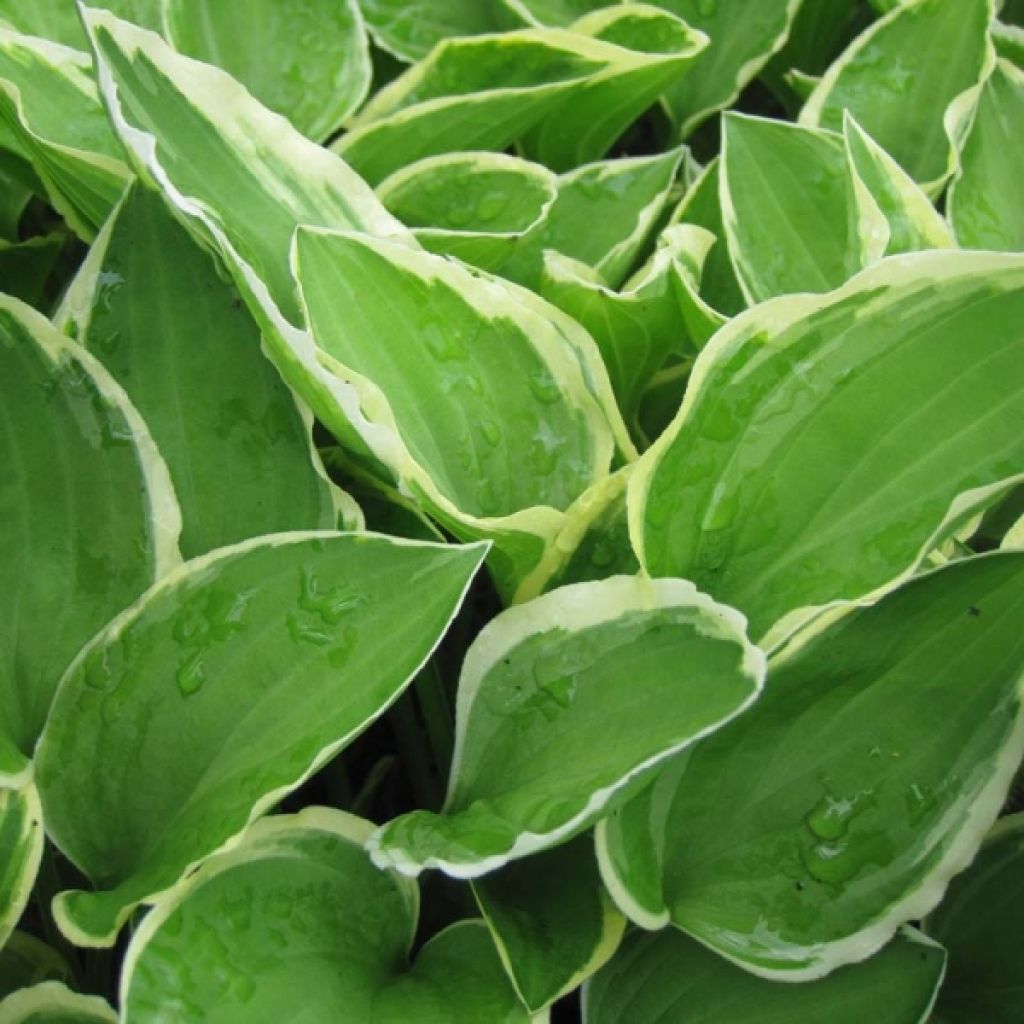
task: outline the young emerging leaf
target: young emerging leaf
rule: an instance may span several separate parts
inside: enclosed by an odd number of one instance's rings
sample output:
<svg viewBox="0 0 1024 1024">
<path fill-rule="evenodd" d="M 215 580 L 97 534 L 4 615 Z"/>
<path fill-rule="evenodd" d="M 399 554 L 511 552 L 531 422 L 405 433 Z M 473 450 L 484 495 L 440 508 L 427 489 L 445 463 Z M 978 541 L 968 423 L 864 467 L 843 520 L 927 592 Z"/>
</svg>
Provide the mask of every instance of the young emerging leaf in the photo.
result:
<svg viewBox="0 0 1024 1024">
<path fill-rule="evenodd" d="M 944 950 L 909 927 L 867 962 L 837 970 L 825 979 L 798 985 L 778 984 L 761 979 L 736 967 L 676 929 L 669 928 L 655 934 L 634 933 L 628 937 L 613 960 L 584 987 L 584 1024 L 648 1024 L 677 1019 L 698 1024 L 864 1024 L 865 1020 L 895 1024 L 923 1024 L 927 1021 L 947 963 Z"/>
<path fill-rule="evenodd" d="M 0 132 L 6 132 L 15 151 L 32 165 L 53 205 L 83 239 L 90 240 L 107 217 L 129 178 L 129 172 L 99 102 L 87 55 L 41 38 L 21 35 L 3 26 L 0 20 Z"/>
<path fill-rule="evenodd" d="M 79 50 L 87 50 L 88 44 L 75 0 L 0 0 L 0 21 L 5 21 L 21 32 L 51 40 Z M 133 23 L 155 31 L 161 30 L 163 0 L 104 0 L 104 8 Z"/>
<path fill-rule="evenodd" d="M 118 1016 L 105 1000 L 97 996 L 83 995 L 72 991 L 59 981 L 47 981 L 33 987 L 14 992 L 0 1002 L 0 1019 L 6 1024 L 117 1024 Z"/>
<path fill-rule="evenodd" d="M 639 556 L 651 574 L 682 576 L 749 615 L 753 636 L 778 640 L 814 607 L 863 597 L 912 572 L 926 554 L 1002 491 L 1024 463 L 1019 411 L 1024 405 L 1024 257 L 936 251 L 886 259 L 829 295 L 784 297 L 750 310 L 724 327 L 698 357 L 684 403 L 674 423 L 641 459 L 630 483 L 630 530 Z"/>
<path fill-rule="evenodd" d="M 613 905 L 600 879 L 591 834 L 586 833 L 567 844 L 509 865 L 471 884 L 479 907 L 491 930 L 505 966 L 520 998 L 531 1011 L 537 1012 L 576 987 L 597 970 L 613 955 L 621 940 L 627 920 Z"/>
<path fill-rule="evenodd" d="M 1019 942 L 1024 919 L 1024 815 L 1018 814 L 1000 820 L 990 832 L 973 864 L 953 882 L 938 909 L 926 922 L 927 931 L 946 946 L 950 956 L 949 969 L 940 993 L 935 1018 L 943 1024 L 972 1024 L 978 1020 L 991 1024 L 1013 1024 L 1020 1012 Z"/>
<path fill-rule="evenodd" d="M 177 51 L 224 68 L 269 108 L 286 116 L 299 131 L 317 141 L 329 138 L 364 99 L 370 86 L 371 70 L 367 40 L 357 0 L 307 0 L 300 4 L 282 4 L 277 0 L 163 0 L 168 39 Z"/>
<path fill-rule="evenodd" d="M 877 210 L 874 222 L 861 223 L 854 201 L 842 138 L 834 133 L 812 130 L 784 122 L 729 113 L 723 119 L 723 145 L 720 178 L 720 199 L 728 246 L 741 287 L 750 305 L 781 295 L 808 291 L 823 292 L 838 287 L 869 262 L 873 245 L 880 257 L 885 245 L 886 223 Z"/>
<path fill-rule="evenodd" d="M 297 999 L 306 1018 L 349 1024 L 483 1024 L 529 1024 L 528 1014 L 518 1003 L 485 927 L 477 920 L 461 921 L 430 939 L 409 963 L 417 923 L 419 899 L 417 887 L 394 873 L 375 870 L 361 845 L 373 826 L 341 812 L 311 807 L 299 815 L 271 817 L 254 826 L 236 849 L 211 859 L 148 914 L 129 945 L 120 989 L 124 1024 L 269 1024 L 295 1017 Z"/>
<path fill-rule="evenodd" d="M 651 379 L 671 355 L 681 355 L 695 347 L 690 343 L 673 283 L 687 241 L 685 229 L 669 228 L 661 238 L 655 254 L 619 292 L 607 287 L 597 274 L 584 265 L 549 250 L 545 255 L 541 294 L 585 327 L 597 343 L 608 372 L 618 405 L 628 424 L 635 424 L 641 396 Z"/>
<path fill-rule="evenodd" d="M 1021 159 L 1020 141 L 1024 133 L 1024 71 L 1001 59 L 996 65 L 981 91 L 972 123 L 962 149 L 958 174 L 951 185 L 946 204 L 959 243 L 966 248 L 1024 251 L 1024 166 Z"/>
<path fill-rule="evenodd" d="M 23 789 L 0 788 L 0 949 L 4 946 L 25 909 L 35 883 L 43 851 L 44 837 L 39 799 L 34 786 L 29 782 Z"/>
<path fill-rule="evenodd" d="M 750 712 L 669 765 L 644 793 L 598 827 L 602 873 L 621 909 L 647 928 L 671 922 L 753 973 L 774 979 L 811 980 L 869 956 L 884 945 L 902 923 L 920 918 L 938 903 L 951 877 L 967 866 L 999 811 L 1024 750 L 1024 633 L 1024 554 L 1000 553 L 958 561 L 909 582 L 871 607 L 854 610 L 829 628 L 814 630 L 770 662 L 766 692 Z"/>
<path fill-rule="evenodd" d="M 0 466 L 0 517 L 5 525 L 0 534 L 0 649 L 6 653 L 0 661 L 0 781 L 8 782 L 29 770 L 28 760 L 48 712 L 57 683 L 71 659 L 96 630 L 180 559 L 176 547 L 181 518 L 167 471 L 140 416 L 115 381 L 89 353 L 56 331 L 42 316 L 16 300 L 0 297 Z"/>
<path fill-rule="evenodd" d="M 328 760 L 393 702 L 440 640 L 485 552 L 484 548 L 412 543 L 374 535 L 284 534 L 252 541 L 194 560 L 169 575 L 111 623 L 82 651 L 65 676 L 37 753 L 36 775 L 51 838 L 90 878 L 98 892 L 63 892 L 54 905 L 63 931 L 81 945 L 108 945 L 133 907 L 176 883 L 194 864 L 223 845 Z"/>
<path fill-rule="evenodd" d="M 994 16 L 993 0 L 912 0 L 895 5 L 891 12 L 865 30 L 830 67 L 800 114 L 801 123 L 841 131 L 845 110 L 929 192 L 939 191 L 953 169 L 953 153 L 946 125 L 947 114 L 954 102 L 979 85 L 993 56 L 987 30 Z"/>
<path fill-rule="evenodd" d="M 338 517 L 326 483 L 313 466 L 308 427 L 293 398 L 260 349 L 260 332 L 232 287 L 220 278 L 212 261 L 171 216 L 161 196 L 133 185 L 91 249 L 58 317 L 119 381 L 144 417 L 169 468 L 183 514 L 182 552 L 186 559 L 250 537 L 292 529 L 335 528 Z"/>
<path fill-rule="evenodd" d="M 848 166 L 855 202 L 860 209 L 862 221 L 877 225 L 879 213 L 884 219 L 888 234 L 884 255 L 893 255 L 935 248 L 953 248 L 955 244 L 948 225 L 919 186 L 847 113 L 844 118 L 843 128 Z"/>
<path fill-rule="evenodd" d="M 414 876 L 427 867 L 439 867 L 454 877 L 475 878 L 514 860 L 557 845 L 586 828 L 634 778 L 739 714 L 758 697 L 764 672 L 764 655 L 747 641 L 743 616 L 710 600 L 685 581 L 618 576 L 598 582 L 571 585 L 505 611 L 485 627 L 467 653 L 459 685 L 455 754 L 444 813 L 412 812 L 385 825 L 370 838 L 374 861 Z"/>
<path fill-rule="evenodd" d="M 375 183 L 416 159 L 458 150 L 500 150 L 526 135 L 529 150 L 559 171 L 598 158 L 635 117 L 642 113 L 664 86 L 668 70 L 674 76 L 700 43 L 677 19 L 678 36 L 669 55 L 642 52 L 577 31 L 534 29 L 449 40 L 437 46 L 430 55 L 375 95 L 334 148 L 368 180 Z"/>
<path fill-rule="evenodd" d="M 671 223 L 704 229 L 714 238 L 714 244 L 704 248 L 698 296 L 719 316 L 731 316 L 747 308 L 747 302 L 736 274 L 736 269 L 730 255 L 721 202 L 721 159 L 716 157 L 693 183 L 671 217 Z"/>
</svg>

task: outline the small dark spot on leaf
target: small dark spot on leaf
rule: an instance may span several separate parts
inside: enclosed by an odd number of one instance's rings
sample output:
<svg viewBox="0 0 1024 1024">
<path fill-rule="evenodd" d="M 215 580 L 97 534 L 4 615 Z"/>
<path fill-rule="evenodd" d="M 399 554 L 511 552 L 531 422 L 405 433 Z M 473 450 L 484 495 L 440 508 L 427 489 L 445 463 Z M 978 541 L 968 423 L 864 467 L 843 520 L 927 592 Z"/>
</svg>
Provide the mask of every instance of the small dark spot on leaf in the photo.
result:
<svg viewBox="0 0 1024 1024">
<path fill-rule="evenodd" d="M 804 891 L 804 884 L 800 881 L 795 881 L 795 888 L 799 891 Z"/>
<path fill-rule="evenodd" d="M 981 610 L 977 607 L 972 605 L 968 610 L 968 615 L 972 617 L 979 617 L 981 614 Z"/>
</svg>

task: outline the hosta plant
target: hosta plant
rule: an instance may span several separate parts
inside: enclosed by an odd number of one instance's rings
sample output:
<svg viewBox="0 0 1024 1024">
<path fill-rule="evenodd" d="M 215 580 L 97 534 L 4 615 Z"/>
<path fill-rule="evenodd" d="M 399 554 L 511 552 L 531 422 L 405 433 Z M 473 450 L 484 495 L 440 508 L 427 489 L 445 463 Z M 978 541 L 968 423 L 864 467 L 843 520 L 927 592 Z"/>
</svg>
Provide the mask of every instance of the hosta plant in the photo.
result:
<svg viewBox="0 0 1024 1024">
<path fill-rule="evenodd" d="M 1024 826 L 1019 782 L 1024 736 L 1024 5 L 1016 0 L 102 0 L 0 0 L 0 1024 L 538 1024 L 1015 1024 L 1024 1017 L 1019 958 L 1024 909 Z"/>
</svg>

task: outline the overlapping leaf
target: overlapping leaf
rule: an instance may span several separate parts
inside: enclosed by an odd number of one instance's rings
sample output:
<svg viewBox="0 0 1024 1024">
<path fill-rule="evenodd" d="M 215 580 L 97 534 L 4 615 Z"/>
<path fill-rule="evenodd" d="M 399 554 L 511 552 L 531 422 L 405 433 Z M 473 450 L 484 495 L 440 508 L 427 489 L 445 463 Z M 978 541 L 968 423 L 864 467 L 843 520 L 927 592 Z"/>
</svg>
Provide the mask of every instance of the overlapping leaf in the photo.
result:
<svg viewBox="0 0 1024 1024">
<path fill-rule="evenodd" d="M 299 533 L 256 539 L 193 561 L 170 574 L 114 620 L 83 649 L 65 676 L 37 753 L 36 775 L 51 838 L 88 876 L 98 891 L 63 892 L 54 907 L 64 933 L 87 945 L 109 945 L 132 907 L 176 883 L 192 864 L 213 852 L 330 758 L 394 701 L 442 636 L 484 554 L 483 548 L 421 544 L 362 534 Z"/>
<path fill-rule="evenodd" d="M 1021 320 L 1024 309 L 1024 262 L 1018 256 L 941 252 L 888 258 L 828 296 L 791 296 L 768 302 L 731 321 L 699 355 L 684 403 L 674 423 L 642 459 L 630 482 L 631 534 L 642 561 L 654 575 L 679 575 L 746 612 L 754 637 L 780 638 L 813 607 L 863 597 L 913 570 L 927 552 L 1003 491 L 1024 462 L 1018 423 L 1024 395 Z"/>
<path fill-rule="evenodd" d="M 456 150 L 500 150 L 524 136 L 529 154 L 560 171 L 601 157 L 613 140 L 646 108 L 699 49 L 703 41 L 676 18 L 665 31 L 666 14 L 630 4 L 610 14 L 599 12 L 579 30 L 533 29 L 448 40 L 438 45 L 429 56 L 377 93 L 334 148 L 368 180 L 375 183 L 413 160 Z M 638 46 L 666 46 L 668 53 L 628 48 L 632 41 Z M 654 42 L 648 40 L 650 21 L 656 19 Z"/>
<path fill-rule="evenodd" d="M 767 982 L 739 969 L 674 928 L 654 934 L 632 933 L 614 960 L 591 981 L 584 990 L 584 1024 L 651 1024 L 680 1018 L 696 1024 L 846 1024 L 860 1024 L 867 1020 L 896 1024 L 922 1024 L 928 1017 L 946 965 L 944 950 L 909 928 L 867 962 L 838 970 L 825 979 L 796 986 Z"/>
<path fill-rule="evenodd" d="M 362 103 L 370 86 L 371 66 L 364 27 L 357 0 L 320 0 L 295 4 L 268 0 L 164 0 L 164 15 L 168 39 L 178 51 L 224 68 L 249 89 L 266 106 L 288 117 L 295 127 L 318 142 L 338 131 L 346 117 Z"/>
<path fill-rule="evenodd" d="M 43 39 L 20 34 L 0 25 L 0 146 L 10 149 L 30 163 L 45 188 L 49 200 L 77 233 L 89 241 L 102 225 L 130 176 L 98 99 L 88 57 L 81 52 Z"/>
<path fill-rule="evenodd" d="M 895 4 L 890 12 L 859 35 L 829 69 L 801 112 L 801 123 L 841 131 L 844 111 L 849 111 L 863 127 L 916 180 L 932 191 L 940 189 L 953 168 L 953 155 L 946 120 L 952 104 L 969 96 L 982 80 L 993 57 L 987 29 L 994 16 L 993 0 L 915 0 Z"/>
<path fill-rule="evenodd" d="M 0 788 L 0 948 L 5 944 L 25 908 L 34 885 L 42 854 L 44 840 L 39 799 L 34 787 L 30 783 L 21 788 Z"/>
<path fill-rule="evenodd" d="M 235 850 L 211 859 L 146 918 L 129 947 L 121 991 L 124 1023 L 227 1024 L 243 1017 L 254 1024 L 274 1024 L 295 1014 L 297 996 L 304 1014 L 342 1024 L 387 1024 L 391 1022 L 473 1024 L 485 1021 L 527 1024 L 529 1019 L 510 986 L 485 926 L 478 920 L 461 921 L 431 938 L 409 963 L 418 914 L 418 888 L 396 874 L 375 870 L 362 848 L 370 823 L 327 808 L 310 808 L 299 815 L 270 818 L 257 824 Z"/>
<path fill-rule="evenodd" d="M 705 597 L 683 580 L 652 580 L 621 576 L 562 588 L 505 611 L 486 627 L 468 651 L 459 686 L 455 752 L 446 805 L 441 815 L 418 810 L 391 821 L 369 840 L 375 861 L 414 876 L 426 867 L 439 867 L 455 877 L 477 877 L 521 857 L 556 846 L 588 826 L 636 776 L 724 724 L 756 699 L 763 678 L 763 655 L 746 640 L 743 617 Z M 603 738 L 615 733 L 618 742 L 609 746 Z"/>
<path fill-rule="evenodd" d="M 997 63 L 980 93 L 975 113 L 961 153 L 959 171 L 950 188 L 947 204 L 958 242 L 966 248 L 1024 251 L 1024 177 L 1020 155 L 1019 141 L 1024 130 L 1024 72 L 1003 60 Z"/>
<path fill-rule="evenodd" d="M 6 527 L 0 533 L 0 566 L 5 584 L 0 590 L 0 646 L 7 653 L 0 663 L 0 778 L 21 776 L 45 719 L 60 676 L 74 655 L 98 628 L 177 562 L 180 515 L 167 470 L 140 416 L 116 382 L 88 352 L 56 331 L 42 316 L 16 300 L 0 297 L 0 450 L 0 515 Z"/>
<path fill-rule="evenodd" d="M 918 919 L 937 905 L 950 878 L 969 863 L 1001 807 L 1024 750 L 1024 637 L 1019 630 L 1024 603 L 1024 554 L 998 553 L 955 562 L 911 581 L 873 606 L 854 611 L 829 628 L 816 631 L 770 662 L 766 693 L 749 712 L 669 765 L 648 789 L 598 828 L 602 871 L 619 906 L 647 928 L 671 921 L 745 969 L 772 978 L 812 980 L 881 949 L 901 924 Z"/>
<path fill-rule="evenodd" d="M 260 332 L 232 287 L 219 277 L 211 260 L 173 219 L 160 196 L 133 186 L 95 244 L 64 305 L 62 318 L 73 333 L 113 374 L 143 416 L 169 468 L 183 514 L 182 553 L 187 558 L 251 537 L 291 529 L 335 528 L 338 517 L 326 483 L 314 468 L 308 428 L 293 398 L 260 349 Z"/>
</svg>

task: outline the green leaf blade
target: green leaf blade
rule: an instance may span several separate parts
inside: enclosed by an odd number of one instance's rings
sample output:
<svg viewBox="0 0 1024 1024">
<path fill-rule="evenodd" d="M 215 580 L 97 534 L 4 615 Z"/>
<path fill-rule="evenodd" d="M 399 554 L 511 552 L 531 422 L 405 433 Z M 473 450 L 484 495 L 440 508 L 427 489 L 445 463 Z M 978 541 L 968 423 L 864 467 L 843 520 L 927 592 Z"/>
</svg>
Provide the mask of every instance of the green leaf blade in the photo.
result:
<svg viewBox="0 0 1024 1024">
<path fill-rule="evenodd" d="M 955 562 L 905 584 L 872 607 L 855 610 L 826 629 L 814 629 L 770 662 L 766 694 L 750 712 L 667 768 L 642 802 L 627 805 L 601 827 L 602 866 L 616 900 L 630 913 L 632 891 L 640 892 L 643 924 L 655 910 L 654 893 L 672 922 L 745 969 L 771 979 L 810 981 L 873 953 L 888 941 L 899 925 L 922 917 L 938 903 L 950 879 L 969 863 L 1003 803 L 1024 749 L 1024 644 L 1018 627 L 1024 600 L 1024 555 L 999 553 Z M 655 858 L 634 860 L 632 851 L 654 848 Z M 752 785 L 750 765 L 759 766 Z"/>
<path fill-rule="evenodd" d="M 299 534 L 257 539 L 192 561 L 167 577 L 101 632 L 77 659 L 64 680 L 37 754 L 36 774 L 51 836 L 99 888 L 94 892 L 63 893 L 57 904 L 58 921 L 79 942 L 108 945 L 132 907 L 175 883 L 187 868 L 235 836 L 261 811 L 291 790 L 384 711 L 410 680 L 444 632 L 484 554 L 483 546 L 462 547 L 404 542 L 362 534 Z"/>
</svg>

